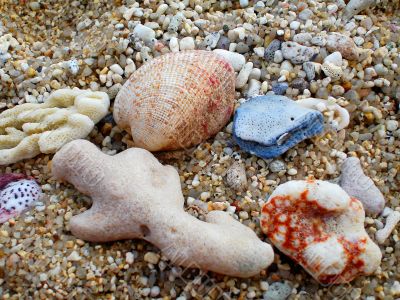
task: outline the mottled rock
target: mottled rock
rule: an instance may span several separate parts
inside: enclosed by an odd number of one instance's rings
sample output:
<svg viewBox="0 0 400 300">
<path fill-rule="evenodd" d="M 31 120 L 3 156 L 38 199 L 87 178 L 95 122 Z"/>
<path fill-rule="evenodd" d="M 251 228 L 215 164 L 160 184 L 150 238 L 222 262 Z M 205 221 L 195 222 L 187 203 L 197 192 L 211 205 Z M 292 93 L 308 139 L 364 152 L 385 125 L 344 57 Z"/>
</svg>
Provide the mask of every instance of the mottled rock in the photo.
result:
<svg viewBox="0 0 400 300">
<path fill-rule="evenodd" d="M 272 90 L 275 94 L 276 95 L 283 95 L 285 94 L 287 89 L 288 89 L 289 85 L 287 82 L 274 82 L 272 85 Z"/>
<path fill-rule="evenodd" d="M 274 60 L 274 56 L 276 51 L 280 50 L 281 46 L 281 41 L 276 39 L 272 41 L 271 42 L 266 48 L 264 54 L 264 58 L 268 61 L 272 61 Z"/>
<path fill-rule="evenodd" d="M 295 42 L 284 42 L 286 43 L 282 43 L 282 53 L 285 59 L 289 59 L 292 63 L 297 64 L 301 64 L 309 61 L 313 58 L 316 53 L 315 49 L 313 48 L 301 45 Z"/>
<path fill-rule="evenodd" d="M 358 60 L 359 58 L 359 50 L 355 44 L 352 38 L 349 37 L 341 34 L 336 33 L 332 33 L 328 35 L 326 47 L 331 52 L 339 51 L 342 55 L 345 58 L 349 60 Z"/>
</svg>

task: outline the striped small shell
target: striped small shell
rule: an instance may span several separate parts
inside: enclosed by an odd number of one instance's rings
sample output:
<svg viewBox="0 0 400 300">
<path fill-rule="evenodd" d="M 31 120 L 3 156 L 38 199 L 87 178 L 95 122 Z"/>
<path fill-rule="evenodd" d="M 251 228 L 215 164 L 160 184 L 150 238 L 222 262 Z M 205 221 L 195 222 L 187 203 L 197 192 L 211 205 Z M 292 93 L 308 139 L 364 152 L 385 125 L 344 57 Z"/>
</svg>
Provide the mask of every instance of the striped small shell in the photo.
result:
<svg viewBox="0 0 400 300">
<path fill-rule="evenodd" d="M 185 51 L 176 53 L 170 53 L 154 59 L 137 70 L 132 75 L 119 92 L 116 98 L 114 108 L 114 119 L 120 127 L 131 133 L 135 146 L 152 151 L 161 151 L 183 149 L 196 145 L 219 132 L 224 125 L 229 121 L 233 110 L 235 91 L 235 74 L 231 65 L 220 56 L 208 51 Z"/>
</svg>

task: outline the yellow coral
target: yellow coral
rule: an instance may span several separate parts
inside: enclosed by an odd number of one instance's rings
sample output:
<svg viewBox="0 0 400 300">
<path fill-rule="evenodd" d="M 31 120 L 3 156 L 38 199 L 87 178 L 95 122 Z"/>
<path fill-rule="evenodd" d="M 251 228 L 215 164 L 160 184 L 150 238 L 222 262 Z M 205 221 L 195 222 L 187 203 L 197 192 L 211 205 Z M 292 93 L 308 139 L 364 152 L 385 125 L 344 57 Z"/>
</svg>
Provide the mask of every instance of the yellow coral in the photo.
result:
<svg viewBox="0 0 400 300">
<path fill-rule="evenodd" d="M 41 153 L 54 153 L 65 144 L 73 140 L 86 137 L 91 131 L 96 123 L 100 121 L 107 113 L 109 108 L 110 103 L 108 95 L 103 92 L 94 92 L 89 90 L 71 89 L 60 89 L 51 94 L 44 104 L 30 104 L 30 103 L 19 105 L 0 114 L 0 165 L 11 164 L 23 159 L 32 158 Z"/>
</svg>

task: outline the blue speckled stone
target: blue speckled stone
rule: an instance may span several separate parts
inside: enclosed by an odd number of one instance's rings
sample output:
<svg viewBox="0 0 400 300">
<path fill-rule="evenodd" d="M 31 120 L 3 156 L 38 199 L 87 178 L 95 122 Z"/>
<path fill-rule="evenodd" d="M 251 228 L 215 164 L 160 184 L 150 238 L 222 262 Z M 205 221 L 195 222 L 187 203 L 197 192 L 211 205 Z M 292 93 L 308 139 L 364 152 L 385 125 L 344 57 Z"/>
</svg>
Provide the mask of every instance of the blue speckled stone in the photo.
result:
<svg viewBox="0 0 400 300">
<path fill-rule="evenodd" d="M 242 150 L 266 159 L 273 158 L 279 156 L 300 142 L 315 135 L 322 133 L 324 126 L 323 115 L 318 111 L 303 107 L 287 97 L 274 95 L 267 95 L 252 98 L 241 105 L 236 111 L 234 116 L 233 131 L 233 138 Z"/>
<path fill-rule="evenodd" d="M 272 90 L 275 94 L 276 95 L 283 95 L 285 94 L 287 89 L 288 89 L 289 85 L 287 82 L 276 82 L 272 84 Z"/>
<path fill-rule="evenodd" d="M 281 44 L 282 44 L 280 40 L 274 39 L 276 40 L 271 41 L 271 42 L 267 47 L 264 52 L 264 58 L 268 61 L 273 61 L 274 59 L 275 52 L 281 49 Z"/>
</svg>

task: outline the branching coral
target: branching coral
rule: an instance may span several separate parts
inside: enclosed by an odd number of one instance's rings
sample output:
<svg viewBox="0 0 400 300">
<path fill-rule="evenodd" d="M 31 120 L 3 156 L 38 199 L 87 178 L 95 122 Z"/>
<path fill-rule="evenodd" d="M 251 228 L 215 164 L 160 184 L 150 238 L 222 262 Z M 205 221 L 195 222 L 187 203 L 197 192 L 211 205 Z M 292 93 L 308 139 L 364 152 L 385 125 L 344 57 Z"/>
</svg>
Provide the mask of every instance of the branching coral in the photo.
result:
<svg viewBox="0 0 400 300">
<path fill-rule="evenodd" d="M 98 122 L 107 114 L 110 103 L 108 95 L 103 92 L 95 92 L 76 89 L 61 89 L 52 93 L 44 104 L 34 104 L 28 103 L 19 105 L 0 114 L 0 165 L 11 164 L 23 159 L 32 158 L 41 153 L 54 153 L 62 146 L 68 142 L 77 139 L 86 137 L 91 131 L 96 123 Z"/>
<path fill-rule="evenodd" d="M 83 213 L 72 218 L 70 222 L 70 227 L 73 234 L 82 239 L 95 242 L 104 242 L 125 239 L 142 238 L 158 246 L 167 257 L 175 264 L 209 270 L 233 276 L 246 277 L 255 275 L 272 263 L 274 257 L 271 245 L 262 242 L 252 230 L 232 218 L 228 213 L 220 211 L 211 211 L 206 217 L 206 222 L 201 221 L 185 212 L 183 207 L 184 199 L 181 191 L 179 175 L 172 166 L 163 166 L 149 151 L 138 148 L 131 148 L 113 156 L 106 155 L 89 142 L 84 140 L 78 140 L 67 144 L 54 156 L 52 167 L 53 175 L 58 179 L 65 180 L 73 184 L 77 189 L 93 198 L 93 206 Z"/>
</svg>

